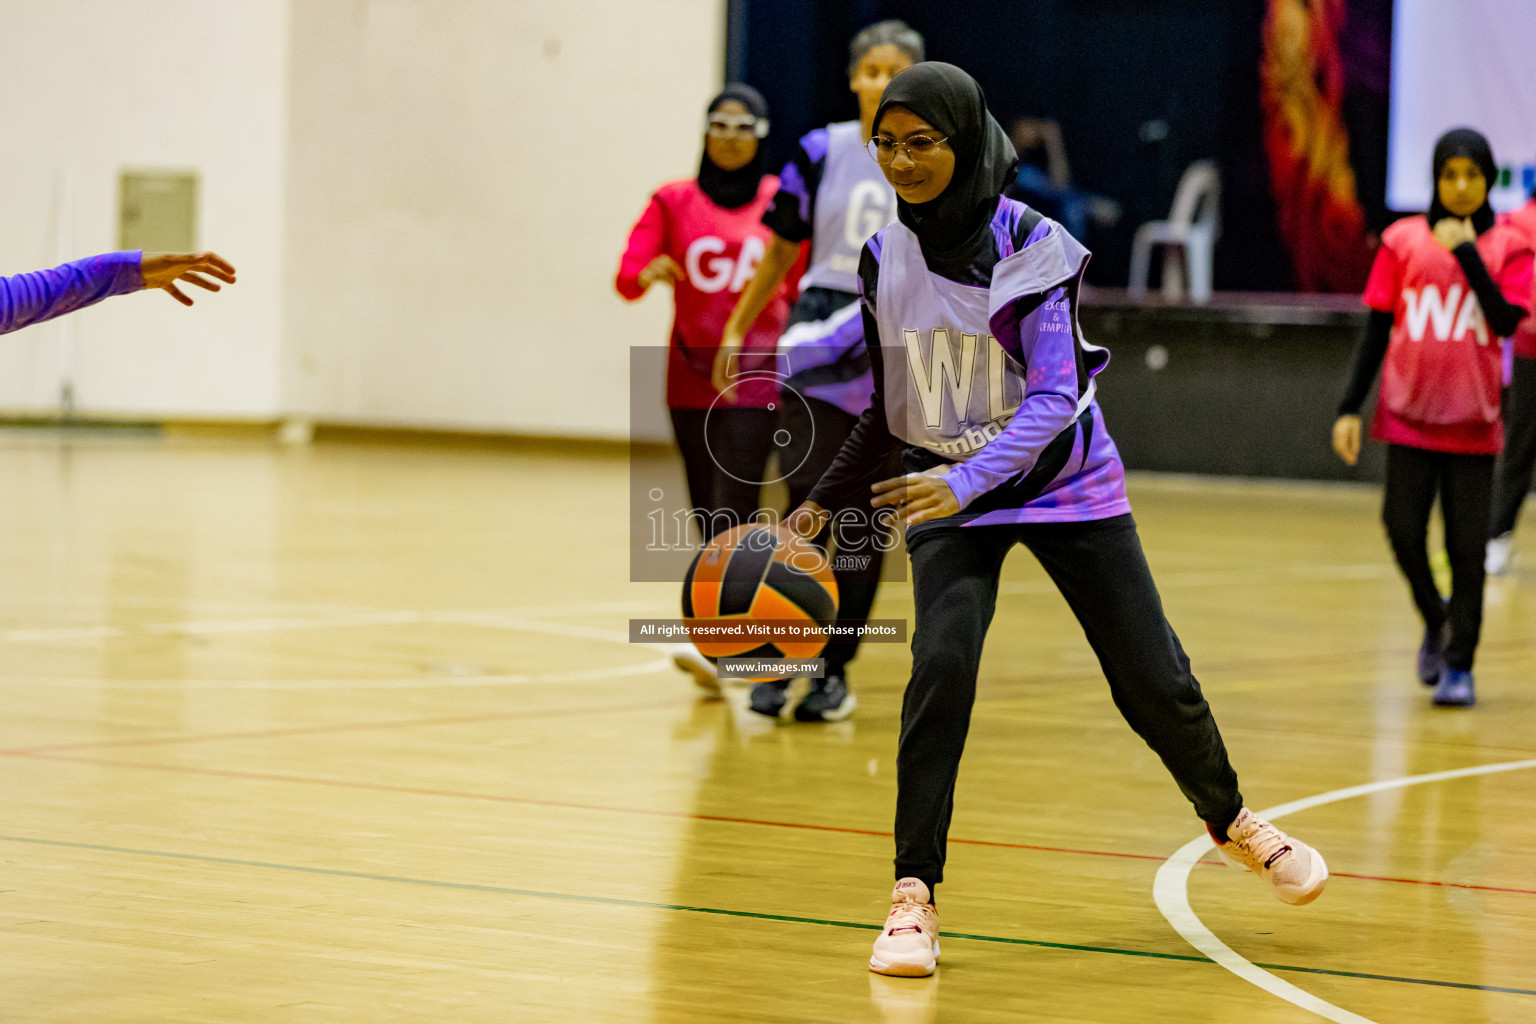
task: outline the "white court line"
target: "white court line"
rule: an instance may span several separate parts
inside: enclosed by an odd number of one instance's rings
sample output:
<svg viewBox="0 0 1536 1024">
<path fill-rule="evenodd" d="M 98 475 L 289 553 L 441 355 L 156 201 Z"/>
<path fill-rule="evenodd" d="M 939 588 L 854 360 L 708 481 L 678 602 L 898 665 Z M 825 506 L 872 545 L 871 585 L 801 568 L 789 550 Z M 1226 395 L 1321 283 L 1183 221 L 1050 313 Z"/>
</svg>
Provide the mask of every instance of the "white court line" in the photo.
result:
<svg viewBox="0 0 1536 1024">
<path fill-rule="evenodd" d="M 14 629 L 0 633 L 0 641 L 18 643 L 43 643 L 105 640 L 147 635 L 177 635 L 194 636 L 389 625 L 432 624 L 452 624 L 544 633 L 628 644 L 628 633 L 573 624 L 549 622 L 530 617 L 526 610 L 514 616 L 500 610 L 472 611 L 368 611 L 310 616 L 292 616 L 72 627 Z M 644 605 L 642 610 L 654 610 L 655 605 Z"/>
<path fill-rule="evenodd" d="M 18 643 L 39 643 L 102 640 L 148 635 L 209 635 L 354 626 L 407 624 L 424 621 L 422 612 L 361 612 L 312 616 L 294 616 L 132 624 L 9 630 L 0 635 L 0 640 Z"/>
<path fill-rule="evenodd" d="M 628 633 L 573 624 L 546 622 L 495 614 L 469 613 L 435 613 L 428 616 L 428 621 L 521 631 L 526 631 L 627 644 L 629 640 Z"/>
<path fill-rule="evenodd" d="M 107 602 L 114 607 L 154 608 L 176 610 L 193 606 L 213 608 L 246 609 L 258 608 L 269 610 L 280 608 L 297 612 L 323 612 L 332 613 L 367 610 L 363 606 L 348 604 L 270 600 L 249 598 L 225 598 L 213 596 L 173 596 L 151 597 L 127 594 L 87 594 L 49 593 L 0 591 L 0 605 L 15 603 L 31 610 L 46 605 L 56 607 L 83 606 L 94 608 Z"/>
<path fill-rule="evenodd" d="M 1293 1004 L 1339 1024 L 1375 1024 L 1372 1020 L 1338 1007 L 1271 974 L 1236 953 L 1212 933 L 1190 907 L 1187 890 L 1188 877 L 1195 863 L 1215 846 L 1209 835 L 1203 834 L 1180 849 L 1159 867 L 1152 892 L 1158 909 L 1180 935 L 1205 956 L 1245 980 Z M 1390 779 L 1339 789 L 1258 811 L 1260 817 L 1273 820 L 1295 812 L 1372 793 L 1459 778 L 1536 768 L 1535 758 Z"/>
<path fill-rule="evenodd" d="M 401 624 L 454 624 L 534 633 L 630 645 L 627 632 L 527 618 L 531 614 L 575 614 L 619 610 L 655 610 L 653 603 L 595 602 L 583 605 L 547 606 L 520 609 L 517 618 L 504 611 L 372 611 L 305 617 L 281 617 L 22 630 L 0 633 L 0 640 L 12 642 L 50 642 L 111 639 L 139 635 L 207 635 Z M 0 686 L 47 685 L 78 688 L 106 686 L 146 689 L 171 687 L 268 690 L 387 689 L 518 685 L 657 673 L 673 668 L 669 656 L 625 667 L 575 670 L 557 673 L 374 680 L 309 680 L 275 681 L 48 679 L 0 678 Z"/>
<path fill-rule="evenodd" d="M 154 690 L 173 689 L 198 690 L 320 691 L 386 689 L 474 688 L 557 683 L 642 675 L 674 670 L 670 658 L 612 668 L 570 670 L 551 673 L 414 677 L 369 679 L 257 680 L 179 679 L 153 679 L 123 680 L 94 677 L 0 677 L 0 687 L 27 687 L 74 689 Z"/>
</svg>

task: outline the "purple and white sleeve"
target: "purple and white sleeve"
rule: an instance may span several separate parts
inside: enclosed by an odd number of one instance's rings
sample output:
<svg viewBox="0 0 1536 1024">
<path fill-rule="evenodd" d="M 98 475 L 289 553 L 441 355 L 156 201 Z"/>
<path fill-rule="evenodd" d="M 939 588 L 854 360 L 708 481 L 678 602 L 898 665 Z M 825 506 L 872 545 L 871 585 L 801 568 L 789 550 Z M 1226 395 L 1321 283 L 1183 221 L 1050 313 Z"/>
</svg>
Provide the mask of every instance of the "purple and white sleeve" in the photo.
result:
<svg viewBox="0 0 1536 1024">
<path fill-rule="evenodd" d="M 803 242 L 811 238 L 814 231 L 813 216 L 814 199 L 828 147 L 828 134 L 826 128 L 819 128 L 803 136 L 791 159 L 780 172 L 780 186 L 763 217 L 763 223 L 782 238 L 792 242 Z"/>
<path fill-rule="evenodd" d="M 951 470 L 945 478 L 961 507 L 1010 479 L 1031 470 L 1043 449 L 1075 420 L 1081 396 L 1077 344 L 1066 286 L 1054 288 L 1039 306 L 1018 322 L 1018 338 L 998 338 L 1008 352 L 1019 352 L 1026 371 L 1026 395 L 1006 428 L 973 457 Z"/>
<path fill-rule="evenodd" d="M 133 292 L 144 287 L 141 269 L 142 252 L 137 250 L 103 254 L 75 261 L 50 269 L 0 278 L 0 335 L 70 313 L 113 296 Z"/>
</svg>

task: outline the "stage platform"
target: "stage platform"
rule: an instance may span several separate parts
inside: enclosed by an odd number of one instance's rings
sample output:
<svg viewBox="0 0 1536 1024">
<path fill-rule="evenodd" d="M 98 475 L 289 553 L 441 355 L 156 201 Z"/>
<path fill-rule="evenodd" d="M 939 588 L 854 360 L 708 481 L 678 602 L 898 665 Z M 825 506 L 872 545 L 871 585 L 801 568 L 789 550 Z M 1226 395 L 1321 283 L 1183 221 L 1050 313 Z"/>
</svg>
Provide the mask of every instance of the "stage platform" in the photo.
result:
<svg viewBox="0 0 1536 1024">
<path fill-rule="evenodd" d="M 1367 314 L 1358 296 L 1267 293 L 1217 293 L 1207 305 L 1169 304 L 1156 295 L 1134 302 L 1122 290 L 1092 289 L 1084 295 L 1080 319 L 1088 341 L 1110 348 L 1113 362 L 1099 379 L 1101 408 L 1129 469 L 1295 479 L 1376 481 L 1381 478 L 1383 450 L 1368 443 L 1358 467 L 1346 467 L 1331 450 L 1331 429 L 1353 348 Z"/>
</svg>

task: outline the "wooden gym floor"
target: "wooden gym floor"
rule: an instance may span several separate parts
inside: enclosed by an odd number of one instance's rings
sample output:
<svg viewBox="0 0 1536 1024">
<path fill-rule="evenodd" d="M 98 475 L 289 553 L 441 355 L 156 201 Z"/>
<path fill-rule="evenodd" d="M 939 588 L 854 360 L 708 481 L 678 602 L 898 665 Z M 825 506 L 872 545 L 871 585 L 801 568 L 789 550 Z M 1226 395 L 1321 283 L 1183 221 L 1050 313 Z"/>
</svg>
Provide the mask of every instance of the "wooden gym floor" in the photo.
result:
<svg viewBox="0 0 1536 1024">
<path fill-rule="evenodd" d="M 1475 710 L 1434 710 L 1411 671 L 1419 631 L 1377 523 L 1375 489 L 1135 478 L 1132 493 L 1152 566 L 1256 810 L 1318 796 L 1280 822 L 1323 850 L 1336 876 L 1319 903 L 1291 909 L 1234 869 L 1167 861 L 1202 830 L 1156 760 L 1120 720 L 1075 623 L 1025 551 L 1010 562 L 982 673 L 976 717 L 956 796 L 940 975 L 920 982 L 870 976 L 863 965 L 890 888 L 893 757 L 906 650 L 868 645 L 853 669 L 861 707 L 850 722 L 813 728 L 748 720 L 740 700 L 700 701 L 657 649 L 624 643 L 628 617 L 676 615 L 676 587 L 627 583 L 627 463 L 616 455 L 340 444 L 288 450 L 252 442 L 11 432 L 0 440 L 0 1020 L 35 1022 L 631 1021 L 1536 1022 L 1536 519 L 1526 516 L 1524 573 L 1490 583 Z M 1160 911 L 1153 890 L 1185 934 L 1225 944 L 1239 976 L 1207 960 Z M 910 587 L 888 584 L 876 614 L 909 615 Z M 1412 779 L 1482 765 L 1508 770 Z"/>
</svg>

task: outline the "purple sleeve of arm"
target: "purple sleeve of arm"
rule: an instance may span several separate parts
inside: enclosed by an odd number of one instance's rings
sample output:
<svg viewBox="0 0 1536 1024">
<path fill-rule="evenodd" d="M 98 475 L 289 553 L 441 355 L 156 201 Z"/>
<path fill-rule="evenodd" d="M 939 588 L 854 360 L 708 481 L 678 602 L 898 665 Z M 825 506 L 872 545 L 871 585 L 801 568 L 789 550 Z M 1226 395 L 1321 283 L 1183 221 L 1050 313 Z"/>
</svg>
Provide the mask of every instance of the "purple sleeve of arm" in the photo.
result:
<svg viewBox="0 0 1536 1024">
<path fill-rule="evenodd" d="M 824 320 L 799 323 L 786 330 L 779 339 L 779 374 L 788 377 L 806 370 L 835 363 L 864 346 L 864 329 L 859 300 L 854 300 Z"/>
<path fill-rule="evenodd" d="M 61 265 L 51 269 L 0 278 L 0 335 L 75 311 L 110 297 L 135 291 L 143 287 L 140 251 L 123 251 L 95 256 Z"/>
<path fill-rule="evenodd" d="M 796 151 L 780 173 L 780 187 L 763 218 L 763 223 L 781 237 L 791 242 L 803 242 L 811 238 L 814 228 L 812 221 L 815 195 L 828 146 L 826 128 L 814 130 L 802 138 Z"/>
<path fill-rule="evenodd" d="M 1074 421 L 1080 397 L 1076 339 L 1066 287 L 1059 287 L 1048 295 L 1046 301 L 1019 322 L 1019 339 L 998 339 L 1007 352 L 1020 351 L 1026 375 L 1026 395 L 1005 430 L 970 459 L 952 470 L 945 478 L 963 508 L 980 495 L 1033 468 L 1040 452 Z"/>
</svg>

